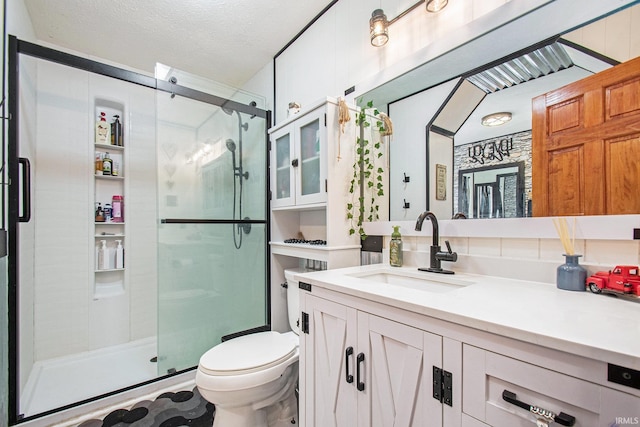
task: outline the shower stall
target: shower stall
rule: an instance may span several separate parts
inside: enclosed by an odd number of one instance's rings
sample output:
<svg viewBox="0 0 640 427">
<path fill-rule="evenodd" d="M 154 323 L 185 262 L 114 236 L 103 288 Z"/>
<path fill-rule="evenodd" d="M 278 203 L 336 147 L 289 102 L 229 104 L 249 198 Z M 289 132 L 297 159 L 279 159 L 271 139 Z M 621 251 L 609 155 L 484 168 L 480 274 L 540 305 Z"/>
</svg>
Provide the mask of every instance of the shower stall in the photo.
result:
<svg viewBox="0 0 640 427">
<path fill-rule="evenodd" d="M 8 152 L 9 189 L 8 193 L 9 381 L 9 418 L 13 425 L 194 369 L 202 353 L 221 341 L 240 334 L 269 329 L 267 131 L 270 115 L 261 98 L 158 63 L 154 78 L 57 51 L 9 37 L 10 122 Z M 101 167 L 108 157 L 111 171 Z M 124 254 L 118 261 L 119 244 Z M 106 135 L 96 132 L 107 128 Z"/>
</svg>

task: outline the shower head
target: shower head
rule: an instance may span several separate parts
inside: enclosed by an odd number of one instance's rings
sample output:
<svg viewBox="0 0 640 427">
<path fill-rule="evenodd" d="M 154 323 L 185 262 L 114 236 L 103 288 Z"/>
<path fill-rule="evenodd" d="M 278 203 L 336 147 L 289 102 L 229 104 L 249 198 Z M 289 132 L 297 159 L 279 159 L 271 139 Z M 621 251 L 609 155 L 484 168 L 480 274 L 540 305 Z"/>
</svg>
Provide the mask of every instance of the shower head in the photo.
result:
<svg viewBox="0 0 640 427">
<path fill-rule="evenodd" d="M 230 115 L 232 115 L 234 110 L 227 108 L 223 106 L 221 108 L 225 114 Z"/>
<path fill-rule="evenodd" d="M 226 146 L 229 151 L 234 152 L 235 152 L 236 148 L 236 146 L 235 142 L 231 139 L 227 139 L 226 142 Z"/>
</svg>

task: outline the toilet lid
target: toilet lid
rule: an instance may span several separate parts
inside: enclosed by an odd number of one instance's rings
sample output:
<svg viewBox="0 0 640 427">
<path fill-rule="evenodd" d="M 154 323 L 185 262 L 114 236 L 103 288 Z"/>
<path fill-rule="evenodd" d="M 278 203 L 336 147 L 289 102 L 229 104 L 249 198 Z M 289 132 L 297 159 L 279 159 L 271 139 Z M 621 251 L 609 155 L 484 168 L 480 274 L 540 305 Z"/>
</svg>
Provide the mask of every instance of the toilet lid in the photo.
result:
<svg viewBox="0 0 640 427">
<path fill-rule="evenodd" d="M 293 354 L 296 349 L 295 343 L 289 336 L 272 331 L 241 336 L 224 342 L 214 347 L 208 351 L 200 358 L 199 369 L 212 375 L 232 375 L 240 373 L 246 373 L 267 368 L 276 365 Z"/>
</svg>

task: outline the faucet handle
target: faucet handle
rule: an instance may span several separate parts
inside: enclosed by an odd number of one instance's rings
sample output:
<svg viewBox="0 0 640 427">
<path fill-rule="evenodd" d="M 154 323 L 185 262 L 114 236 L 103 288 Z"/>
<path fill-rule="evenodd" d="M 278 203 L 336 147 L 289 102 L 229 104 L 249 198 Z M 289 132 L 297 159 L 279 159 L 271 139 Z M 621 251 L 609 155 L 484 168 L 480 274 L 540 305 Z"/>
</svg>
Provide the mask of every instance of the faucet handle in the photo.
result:
<svg viewBox="0 0 640 427">
<path fill-rule="evenodd" d="M 449 242 L 448 240 L 445 240 L 445 243 L 449 254 L 453 253 Z"/>
</svg>

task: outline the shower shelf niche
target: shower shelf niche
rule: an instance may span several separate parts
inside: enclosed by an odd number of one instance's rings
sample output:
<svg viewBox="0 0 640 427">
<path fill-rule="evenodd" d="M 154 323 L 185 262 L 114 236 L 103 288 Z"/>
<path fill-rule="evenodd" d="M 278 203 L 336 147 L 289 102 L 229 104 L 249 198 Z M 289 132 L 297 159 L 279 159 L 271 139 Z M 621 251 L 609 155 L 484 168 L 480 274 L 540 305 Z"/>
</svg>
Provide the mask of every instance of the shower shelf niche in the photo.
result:
<svg viewBox="0 0 640 427">
<path fill-rule="evenodd" d="M 112 204 L 113 196 L 118 195 L 125 196 L 126 172 L 126 148 L 129 141 L 127 129 L 126 108 L 123 102 L 100 98 L 94 98 L 94 118 L 92 126 L 96 126 L 96 120 L 103 111 L 109 128 L 106 143 L 98 142 L 97 135 L 91 139 L 94 152 L 94 158 L 104 158 L 107 153 L 112 161 L 112 168 L 117 171 L 117 175 L 104 175 L 94 166 L 94 192 L 93 196 L 94 204 L 94 215 L 98 202 L 103 208 L 108 204 Z M 93 227 L 93 233 L 92 243 L 96 251 L 94 263 L 94 284 L 93 295 L 94 299 L 110 298 L 125 294 L 125 268 L 116 268 L 116 240 L 120 240 L 125 250 L 126 255 L 125 222 L 106 221 L 102 222 L 95 221 Z M 101 240 L 105 240 L 108 251 L 108 268 L 98 270 L 98 250 Z M 119 116 L 119 120 L 121 124 L 121 146 L 116 140 L 111 138 L 114 128 L 111 124 L 115 115 Z"/>
</svg>

